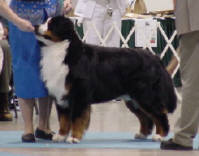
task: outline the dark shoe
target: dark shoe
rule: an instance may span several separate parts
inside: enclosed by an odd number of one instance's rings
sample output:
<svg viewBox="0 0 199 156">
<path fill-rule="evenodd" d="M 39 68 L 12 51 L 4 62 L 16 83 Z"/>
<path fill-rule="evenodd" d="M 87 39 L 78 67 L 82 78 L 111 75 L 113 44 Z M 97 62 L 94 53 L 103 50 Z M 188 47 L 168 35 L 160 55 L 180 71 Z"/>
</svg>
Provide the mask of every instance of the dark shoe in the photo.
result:
<svg viewBox="0 0 199 156">
<path fill-rule="evenodd" d="M 12 117 L 13 118 L 11 113 L 10 112 L 8 108 L 9 103 L 8 98 L 8 93 L 0 93 L 0 121 L 12 121 Z"/>
<path fill-rule="evenodd" d="M 171 140 L 161 142 L 160 147 L 161 149 L 166 150 L 193 150 L 193 147 L 184 146 L 173 142 L 173 139 L 169 139 Z"/>
<path fill-rule="evenodd" d="M 0 121 L 12 121 L 13 119 L 13 118 L 12 114 L 8 111 L 6 112 L 1 112 L 0 115 Z"/>
<path fill-rule="evenodd" d="M 24 134 L 22 137 L 22 142 L 28 143 L 32 143 L 35 142 L 35 138 L 34 134 L 30 133 L 28 134 Z"/>
<path fill-rule="evenodd" d="M 44 131 L 37 128 L 35 132 L 35 136 L 36 138 L 48 140 L 52 140 L 53 135 L 53 131 L 52 133 L 47 133 Z"/>
</svg>

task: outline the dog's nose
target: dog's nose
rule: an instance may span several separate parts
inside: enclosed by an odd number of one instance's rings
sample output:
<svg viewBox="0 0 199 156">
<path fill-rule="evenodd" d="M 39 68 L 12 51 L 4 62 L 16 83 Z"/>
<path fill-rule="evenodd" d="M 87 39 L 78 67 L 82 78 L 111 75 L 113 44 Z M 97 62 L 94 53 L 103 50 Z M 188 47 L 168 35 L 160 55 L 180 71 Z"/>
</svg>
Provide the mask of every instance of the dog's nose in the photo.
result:
<svg viewBox="0 0 199 156">
<path fill-rule="evenodd" d="M 35 25 L 34 27 L 35 29 L 35 33 L 38 34 L 39 32 L 39 25 Z"/>
</svg>

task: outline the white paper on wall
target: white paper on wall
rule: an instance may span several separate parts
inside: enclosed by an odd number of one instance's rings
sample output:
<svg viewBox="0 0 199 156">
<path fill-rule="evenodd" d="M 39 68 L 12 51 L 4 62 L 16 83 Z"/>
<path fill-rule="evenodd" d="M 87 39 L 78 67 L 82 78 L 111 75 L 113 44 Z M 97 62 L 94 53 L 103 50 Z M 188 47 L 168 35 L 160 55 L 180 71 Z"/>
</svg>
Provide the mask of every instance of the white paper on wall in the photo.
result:
<svg viewBox="0 0 199 156">
<path fill-rule="evenodd" d="M 146 47 L 150 46 L 151 47 L 157 47 L 157 21 L 153 19 L 136 19 L 135 22 L 135 47 Z"/>
</svg>

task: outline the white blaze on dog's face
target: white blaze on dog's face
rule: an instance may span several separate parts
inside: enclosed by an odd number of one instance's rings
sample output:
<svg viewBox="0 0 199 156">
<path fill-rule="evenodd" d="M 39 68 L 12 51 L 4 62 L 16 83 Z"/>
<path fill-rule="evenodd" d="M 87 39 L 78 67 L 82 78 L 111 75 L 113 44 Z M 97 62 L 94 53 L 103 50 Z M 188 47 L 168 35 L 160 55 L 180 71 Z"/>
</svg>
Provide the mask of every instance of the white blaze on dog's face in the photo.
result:
<svg viewBox="0 0 199 156">
<path fill-rule="evenodd" d="M 48 30 L 48 25 L 50 21 L 52 18 L 48 18 L 48 20 L 43 24 L 39 25 L 38 29 L 36 33 L 36 38 L 40 41 L 42 42 L 47 46 L 54 44 L 54 42 L 56 42 L 60 40 Z"/>
<path fill-rule="evenodd" d="M 44 43 L 46 45 L 52 45 L 54 42 L 48 39 L 44 38 L 44 36 L 48 29 L 48 22 L 49 22 L 51 18 L 50 18 L 43 24 L 39 25 L 38 29 L 36 33 L 36 38 L 40 41 Z"/>
<path fill-rule="evenodd" d="M 48 23 L 51 19 L 52 18 L 48 18 L 46 22 L 43 24 L 39 26 L 39 30 L 38 30 L 40 34 L 44 34 L 48 29 Z"/>
<path fill-rule="evenodd" d="M 54 43 L 52 42 L 58 42 L 66 40 L 70 41 L 74 40 L 78 38 L 75 31 L 74 26 L 74 24 L 70 19 L 63 16 L 57 16 L 50 19 L 44 24 L 40 25 L 39 27 L 35 26 L 35 33 L 37 37 L 37 39 L 41 42 L 39 43 L 43 43 L 43 45 L 50 45 Z"/>
</svg>

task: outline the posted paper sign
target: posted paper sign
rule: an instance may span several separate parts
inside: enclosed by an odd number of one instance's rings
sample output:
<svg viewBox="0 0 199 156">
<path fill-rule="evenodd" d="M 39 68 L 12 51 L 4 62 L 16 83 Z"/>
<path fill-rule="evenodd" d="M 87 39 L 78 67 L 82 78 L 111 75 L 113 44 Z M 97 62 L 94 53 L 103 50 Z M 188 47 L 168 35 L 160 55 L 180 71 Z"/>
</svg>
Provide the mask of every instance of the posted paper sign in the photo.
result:
<svg viewBox="0 0 199 156">
<path fill-rule="evenodd" d="M 79 0 L 77 4 L 75 9 L 74 14 L 80 17 L 87 18 L 92 18 L 93 13 L 95 8 L 96 2 L 96 1 L 80 0 Z"/>
<path fill-rule="evenodd" d="M 135 47 L 157 47 L 157 21 L 152 19 L 136 19 L 135 22 Z"/>
</svg>

